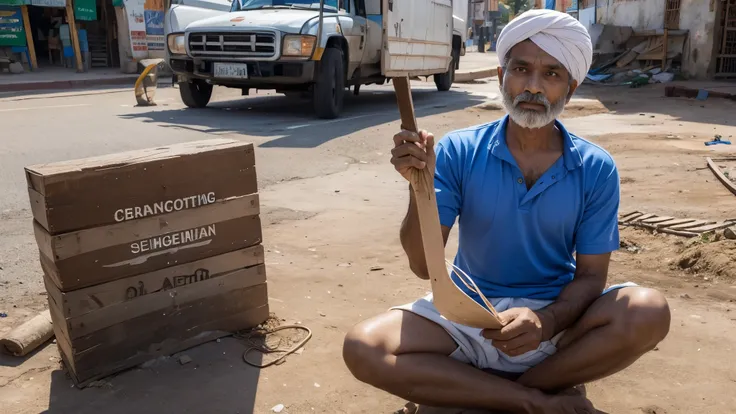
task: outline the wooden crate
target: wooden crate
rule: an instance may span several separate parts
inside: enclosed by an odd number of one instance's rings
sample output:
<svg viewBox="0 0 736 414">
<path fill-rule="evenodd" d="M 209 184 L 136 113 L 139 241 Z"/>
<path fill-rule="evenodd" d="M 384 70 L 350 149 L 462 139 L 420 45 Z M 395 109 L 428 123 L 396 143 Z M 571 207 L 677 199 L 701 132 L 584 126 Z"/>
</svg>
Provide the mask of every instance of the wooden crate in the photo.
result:
<svg viewBox="0 0 736 414">
<path fill-rule="evenodd" d="M 58 235 L 50 235 L 39 223 L 34 221 L 35 236 L 40 252 L 41 265 L 45 272 L 61 290 L 65 292 L 148 272 L 237 250 L 261 243 L 262 239 L 258 193 L 224 199 L 195 209 L 178 211 L 161 216 L 144 218 L 132 221 L 70 232 Z"/>
<path fill-rule="evenodd" d="M 25 169 L 33 217 L 49 234 L 55 235 L 95 227 L 103 226 L 195 208 L 234 196 L 257 193 L 254 149 L 252 144 L 228 139 L 212 139 L 119 153 L 96 157 L 31 166 Z"/>
<path fill-rule="evenodd" d="M 263 262 L 263 247 L 259 245 L 249 248 L 103 284 L 66 293 L 59 290 L 49 276 L 45 277 L 49 304 L 58 346 L 74 381 L 80 386 L 162 355 L 168 355 L 261 323 L 267 319 L 269 314 L 265 266 Z"/>
</svg>

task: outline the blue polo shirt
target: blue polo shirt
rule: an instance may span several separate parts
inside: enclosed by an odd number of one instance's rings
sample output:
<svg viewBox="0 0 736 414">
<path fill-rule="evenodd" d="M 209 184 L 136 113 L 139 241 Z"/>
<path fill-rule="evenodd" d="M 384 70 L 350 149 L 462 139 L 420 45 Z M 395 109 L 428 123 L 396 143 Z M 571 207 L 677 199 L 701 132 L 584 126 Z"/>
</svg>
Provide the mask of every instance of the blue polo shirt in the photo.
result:
<svg viewBox="0 0 736 414">
<path fill-rule="evenodd" d="M 619 248 L 618 211 L 620 198 L 618 172 L 612 157 L 603 149 L 568 132 L 558 120 L 555 124 L 564 136 L 563 155 L 528 190 L 522 173 L 506 144 L 507 116 L 498 121 L 449 133 L 436 144 L 435 189 L 441 225 L 452 227 L 458 218 L 459 234 L 459 248 L 453 263 L 469 274 L 487 298 L 516 297 L 554 300 L 573 278 L 575 271 L 575 253 L 591 255 L 611 252 Z M 454 276 L 457 284 L 478 301 L 477 296 L 471 294 Z"/>
</svg>

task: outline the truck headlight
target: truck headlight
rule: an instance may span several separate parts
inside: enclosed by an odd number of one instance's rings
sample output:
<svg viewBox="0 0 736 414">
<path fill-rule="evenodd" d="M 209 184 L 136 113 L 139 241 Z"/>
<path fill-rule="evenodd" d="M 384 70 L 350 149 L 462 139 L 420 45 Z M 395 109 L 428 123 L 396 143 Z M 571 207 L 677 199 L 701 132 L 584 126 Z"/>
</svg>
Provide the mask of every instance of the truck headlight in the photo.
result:
<svg viewBox="0 0 736 414">
<path fill-rule="evenodd" d="M 185 34 L 169 34 L 167 41 L 169 50 L 172 54 L 176 54 L 181 55 L 186 54 L 185 38 Z"/>
<path fill-rule="evenodd" d="M 307 57 L 311 56 L 316 42 L 316 37 L 308 35 L 289 35 L 284 37 L 282 55 L 288 57 Z"/>
</svg>

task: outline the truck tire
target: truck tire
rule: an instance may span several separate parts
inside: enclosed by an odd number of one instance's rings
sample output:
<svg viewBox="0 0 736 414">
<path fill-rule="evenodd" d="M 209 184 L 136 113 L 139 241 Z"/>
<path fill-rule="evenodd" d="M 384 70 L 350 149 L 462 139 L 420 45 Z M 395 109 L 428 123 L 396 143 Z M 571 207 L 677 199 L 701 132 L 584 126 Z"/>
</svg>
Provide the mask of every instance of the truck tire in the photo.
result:
<svg viewBox="0 0 736 414">
<path fill-rule="evenodd" d="M 343 53 L 341 49 L 333 47 L 328 47 L 325 51 L 320 61 L 316 84 L 314 86 L 313 101 L 315 112 L 319 118 L 328 119 L 333 119 L 339 116 L 343 106 L 345 83 L 345 71 L 344 66 Z"/>
<path fill-rule="evenodd" d="M 190 108 L 202 108 L 206 107 L 210 100 L 213 89 L 213 85 L 208 84 L 200 80 L 195 80 L 191 82 L 183 82 L 179 84 L 180 95 L 184 104 Z"/>
<path fill-rule="evenodd" d="M 448 72 L 441 74 L 434 74 L 434 81 L 438 91 L 449 91 L 454 80 L 455 76 L 455 66 L 456 68 L 455 59 L 455 55 L 453 52 L 453 59 L 450 63 Z"/>
</svg>

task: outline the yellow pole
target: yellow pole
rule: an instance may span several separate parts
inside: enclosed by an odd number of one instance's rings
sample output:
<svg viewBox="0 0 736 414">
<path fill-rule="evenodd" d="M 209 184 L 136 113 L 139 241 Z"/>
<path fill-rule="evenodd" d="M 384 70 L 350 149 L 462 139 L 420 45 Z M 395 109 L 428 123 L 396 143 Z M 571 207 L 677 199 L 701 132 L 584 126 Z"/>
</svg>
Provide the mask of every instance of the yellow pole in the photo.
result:
<svg viewBox="0 0 736 414">
<path fill-rule="evenodd" d="M 21 10 L 27 42 L 27 46 L 29 51 L 30 60 L 29 64 L 30 64 L 32 70 L 38 69 L 37 61 L 33 39 L 31 26 L 30 24 L 27 5 L 21 6 Z"/>
<path fill-rule="evenodd" d="M 66 5 L 66 10 L 67 20 L 69 25 L 70 31 L 70 35 L 71 39 L 77 66 L 77 72 L 84 72 L 84 67 L 83 67 L 81 54 L 76 24 L 74 15 L 73 0 L 67 0 Z"/>
</svg>

